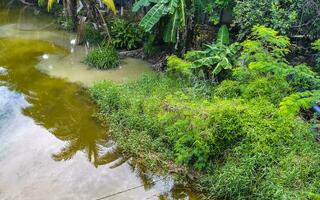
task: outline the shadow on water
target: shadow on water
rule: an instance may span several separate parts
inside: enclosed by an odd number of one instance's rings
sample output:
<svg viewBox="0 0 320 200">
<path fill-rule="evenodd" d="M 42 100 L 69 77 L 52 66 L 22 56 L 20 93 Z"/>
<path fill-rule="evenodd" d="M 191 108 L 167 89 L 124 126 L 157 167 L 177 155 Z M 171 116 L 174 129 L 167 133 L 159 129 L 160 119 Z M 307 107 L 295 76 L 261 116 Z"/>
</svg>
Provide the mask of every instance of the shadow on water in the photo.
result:
<svg viewBox="0 0 320 200">
<path fill-rule="evenodd" d="M 98 123 L 94 116 L 96 110 L 85 89 L 77 84 L 69 82 L 65 79 L 51 76 L 38 70 L 36 66 L 47 54 L 65 57 L 70 53 L 65 48 L 53 42 L 42 40 L 40 34 L 37 39 L 23 38 L 20 31 L 19 37 L 1 35 L 1 25 L 6 26 L 18 21 L 18 26 L 26 28 L 35 23 L 34 18 L 29 19 L 30 13 L 30 8 L 17 9 L 13 11 L 6 9 L 2 9 L 0 0 L 0 66 L 7 70 L 6 73 L 0 74 L 0 84 L 17 94 L 21 94 L 26 101 L 28 105 L 21 106 L 15 105 L 17 109 L 22 109 L 22 113 L 33 120 L 36 125 L 45 129 L 44 132 L 37 129 L 29 129 L 23 120 L 18 125 L 22 127 L 18 132 L 30 131 L 35 133 L 27 133 L 16 141 L 21 141 L 27 155 L 40 155 L 39 151 L 46 150 L 37 142 L 44 135 L 39 135 L 49 131 L 58 141 L 55 141 L 49 138 L 48 147 L 53 146 L 57 143 L 60 149 L 55 149 L 51 154 L 51 160 L 64 161 L 67 165 L 66 170 L 72 171 L 71 176 L 78 177 L 75 182 L 72 178 L 68 179 L 72 187 L 80 188 L 77 181 L 81 178 L 83 187 L 92 187 L 92 195 L 85 191 L 70 194 L 69 198 L 86 199 L 100 196 L 130 187 L 133 183 L 137 184 L 141 182 L 144 190 L 139 190 L 138 193 L 132 194 L 132 198 L 127 197 L 126 199 L 143 199 L 147 196 L 154 196 L 154 199 L 198 199 L 197 196 L 185 189 L 179 189 L 179 186 L 175 186 L 173 180 L 169 179 L 163 181 L 153 182 L 162 177 L 146 173 L 138 167 L 130 165 L 124 160 L 114 144 L 108 137 L 108 127 Z M 63 183 L 62 178 L 66 172 L 57 170 L 58 166 L 49 166 L 54 164 L 47 161 L 39 161 L 35 158 L 30 161 L 25 161 L 21 158 L 25 165 L 30 165 L 31 170 L 21 166 L 19 170 L 4 168 L 2 164 L 6 164 L 7 157 L 1 155 L 5 151 L 0 148 L 0 176 L 5 182 L 10 179 L 19 181 L 23 183 L 12 182 L 12 190 L 26 189 L 35 184 L 39 189 L 27 189 L 27 195 L 20 190 L 21 196 L 9 196 L 8 199 L 27 199 L 28 194 L 32 197 L 34 190 L 40 190 L 39 180 L 33 177 L 42 177 L 41 181 L 44 181 L 42 171 L 44 167 L 47 174 L 56 174 L 56 178 Z M 7 122 L 1 119 L 9 111 L 1 110 L 1 98 L 5 98 L 9 101 L 14 101 L 13 97 L 4 94 L 0 94 L 0 130 L 7 126 L 15 127 L 18 120 Z M 81 167 L 80 161 L 75 158 L 80 152 L 97 170 Z M 0 181 L 0 195 L 4 192 L 10 193 L 10 183 L 4 183 Z M 119 172 L 103 171 L 98 167 L 103 167 L 109 164 L 108 168 L 122 168 Z M 50 187 L 54 188 L 52 177 L 45 177 Z M 27 180 L 21 180 L 21 176 L 11 179 L 18 173 L 24 173 Z M 69 187 L 66 182 L 65 186 L 58 186 L 62 194 Z M 7 150 L 13 155 L 19 154 L 18 148 Z M 19 160 L 12 160 L 13 165 L 18 165 Z M 98 183 L 108 184 L 109 190 Z M 44 17 L 43 25 L 48 23 L 48 19 Z M 94 185 L 89 181 L 95 175 Z M 102 179 L 107 174 L 111 180 Z M 7 139 L 0 134 L 0 141 Z M 10 178 L 5 179 L 5 172 Z M 33 148 L 25 147 L 32 144 Z M 44 196 L 48 193 L 43 189 Z M 13 139 L 10 144 L 16 144 Z M 123 195 L 117 199 L 124 199 Z M 31 162 L 40 163 L 36 165 Z M 146 191 L 153 191 L 151 194 Z M 34 27 L 39 26 L 40 22 Z M 97 173 L 91 175 L 88 173 Z"/>
<path fill-rule="evenodd" d="M 62 79 L 49 77 L 49 76 L 40 72 L 34 67 L 38 62 L 40 57 L 45 53 L 62 54 L 66 53 L 64 49 L 53 44 L 42 41 L 18 39 L 0 39 L 0 65 L 6 67 L 9 71 L 6 76 L 2 76 L 0 80 L 7 82 L 13 90 L 25 95 L 27 100 L 31 105 L 23 110 L 24 114 L 31 117 L 39 125 L 43 126 L 59 139 L 69 143 L 61 151 L 53 155 L 54 160 L 66 160 L 70 159 L 79 151 L 85 151 L 90 162 L 99 163 L 98 159 L 101 146 L 107 142 L 107 128 L 103 128 L 93 117 L 94 113 L 94 107 L 89 100 L 90 99 L 84 89 L 75 84 L 69 83 Z M 117 156 L 111 156 L 116 160 Z"/>
</svg>

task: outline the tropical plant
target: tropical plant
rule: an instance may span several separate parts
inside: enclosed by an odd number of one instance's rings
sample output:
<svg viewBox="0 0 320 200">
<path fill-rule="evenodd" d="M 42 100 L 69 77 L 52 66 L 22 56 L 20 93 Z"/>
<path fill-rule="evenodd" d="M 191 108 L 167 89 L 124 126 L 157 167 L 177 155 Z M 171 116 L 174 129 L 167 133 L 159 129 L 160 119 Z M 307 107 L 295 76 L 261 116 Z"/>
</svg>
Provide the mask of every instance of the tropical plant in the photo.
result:
<svg viewBox="0 0 320 200">
<path fill-rule="evenodd" d="M 174 69 L 179 71 L 179 68 L 185 71 L 187 66 L 189 66 L 191 71 L 195 74 L 203 74 L 209 78 L 214 78 L 223 70 L 229 70 L 233 68 L 235 64 L 236 60 L 236 55 L 239 49 L 238 43 L 234 43 L 230 45 L 229 32 L 227 27 L 224 25 L 220 28 L 216 42 L 210 45 L 205 45 L 206 49 L 201 51 L 191 51 L 187 52 L 184 56 L 185 61 L 179 61 L 185 66 L 181 67 L 176 63 L 178 65 L 172 65 L 170 61 L 168 67 L 169 71 Z M 172 60 L 172 57 L 167 60 Z M 174 57 L 175 61 L 178 59 Z M 190 65 L 186 63 L 192 64 Z"/>
<path fill-rule="evenodd" d="M 138 26 L 133 22 L 128 21 L 121 19 L 116 19 L 112 22 L 111 29 L 112 43 L 116 48 L 129 50 L 136 49 L 142 46 L 142 41 L 144 37 L 144 33 L 140 27 Z"/>
<path fill-rule="evenodd" d="M 169 18 L 168 22 L 165 28 L 165 31 L 162 39 L 166 42 L 171 42 L 173 43 L 177 41 L 177 36 L 179 31 L 183 30 L 186 25 L 186 4 L 185 0 L 161 0 L 157 1 L 151 0 L 138 0 L 134 5 L 132 11 L 136 12 L 143 7 L 152 6 L 152 7 L 148 12 L 143 18 L 140 23 L 145 31 L 150 32 L 153 27 L 159 22 L 161 18 L 168 16 Z"/>
</svg>

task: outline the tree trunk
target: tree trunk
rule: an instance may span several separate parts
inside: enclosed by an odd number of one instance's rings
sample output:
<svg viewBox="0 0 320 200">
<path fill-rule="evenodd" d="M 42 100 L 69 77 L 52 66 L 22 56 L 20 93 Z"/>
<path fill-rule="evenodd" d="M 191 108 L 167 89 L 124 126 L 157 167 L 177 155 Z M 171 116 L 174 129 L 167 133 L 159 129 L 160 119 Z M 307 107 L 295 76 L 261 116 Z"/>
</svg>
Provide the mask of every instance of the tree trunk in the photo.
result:
<svg viewBox="0 0 320 200">
<path fill-rule="evenodd" d="M 72 18 L 75 23 L 77 22 L 77 0 L 66 0 L 66 5 L 65 10 L 66 8 L 66 14 L 67 16 Z"/>
</svg>

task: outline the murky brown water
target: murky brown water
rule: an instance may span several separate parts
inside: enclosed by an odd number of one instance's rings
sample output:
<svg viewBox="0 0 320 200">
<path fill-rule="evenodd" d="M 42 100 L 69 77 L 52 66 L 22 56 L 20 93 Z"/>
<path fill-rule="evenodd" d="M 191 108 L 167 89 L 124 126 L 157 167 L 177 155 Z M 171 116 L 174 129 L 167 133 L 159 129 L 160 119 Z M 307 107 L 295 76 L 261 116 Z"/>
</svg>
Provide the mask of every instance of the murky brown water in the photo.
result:
<svg viewBox="0 0 320 200">
<path fill-rule="evenodd" d="M 80 62 L 79 55 L 83 55 L 85 49 L 72 49 L 76 56 L 70 53 L 69 40 L 73 38 L 72 34 L 55 30 L 51 27 L 52 21 L 49 17 L 42 15 L 32 8 L 10 9 L 0 7 L 0 199 L 16 200 L 59 199 L 95 199 L 141 185 L 140 187 L 105 199 L 123 200 L 158 199 L 198 199 L 186 189 L 178 189 L 170 177 L 154 183 L 151 182 L 162 178 L 155 175 L 143 172 L 123 159 L 116 149 L 116 145 L 108 139 L 107 127 L 102 127 L 93 117 L 95 109 L 84 89 L 80 85 L 70 82 L 79 82 L 85 85 L 91 85 L 95 80 L 106 79 L 117 81 L 131 80 L 137 78 L 144 72 L 150 72 L 146 64 L 140 61 L 130 59 L 124 61 L 123 68 L 115 71 L 99 73 L 88 68 Z M 126 69 L 125 62 L 130 63 Z"/>
</svg>

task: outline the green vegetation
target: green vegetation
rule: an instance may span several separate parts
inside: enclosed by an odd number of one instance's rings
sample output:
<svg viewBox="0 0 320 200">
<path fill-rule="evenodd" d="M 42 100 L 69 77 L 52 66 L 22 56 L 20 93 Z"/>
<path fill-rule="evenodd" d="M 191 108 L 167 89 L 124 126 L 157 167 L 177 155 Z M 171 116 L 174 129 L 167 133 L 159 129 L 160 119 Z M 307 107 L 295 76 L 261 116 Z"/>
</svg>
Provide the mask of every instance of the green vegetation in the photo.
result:
<svg viewBox="0 0 320 200">
<path fill-rule="evenodd" d="M 85 41 L 89 42 L 89 43 L 94 45 L 101 44 L 103 42 L 104 38 L 102 34 L 101 34 L 99 30 L 97 30 L 91 25 L 86 25 L 85 29 L 84 30 L 84 37 Z"/>
<path fill-rule="evenodd" d="M 74 31 L 76 29 L 76 25 L 73 20 L 73 19 L 69 17 L 59 16 L 56 20 L 57 28 L 60 29 L 68 31 Z"/>
<path fill-rule="evenodd" d="M 119 65 L 119 58 L 114 48 L 132 50 L 143 46 L 145 54 L 149 57 L 160 57 L 161 63 L 166 65 L 163 74 L 145 76 L 136 82 L 120 85 L 105 81 L 98 83 L 90 90 L 93 98 L 99 106 L 101 120 L 109 122 L 112 128 L 112 135 L 121 150 L 127 154 L 138 157 L 151 169 L 162 167 L 167 170 L 179 171 L 181 166 L 198 174 L 193 182 L 211 199 L 319 199 L 320 187 L 320 170 L 319 115 L 310 109 L 320 102 L 320 42 L 319 38 L 320 26 L 320 0 L 314 0 L 241 0 L 158 0 L 138 0 L 127 10 L 128 14 L 117 18 L 116 8 L 112 0 L 103 1 L 114 13 L 101 12 L 97 2 L 84 0 L 85 8 L 80 14 L 76 14 L 64 4 L 68 16 L 78 19 L 88 17 L 86 24 L 95 24 L 96 29 L 86 30 L 85 37 L 88 41 L 102 47 L 93 50 L 86 59 L 86 63 L 100 69 L 114 68 Z M 131 19 L 140 19 L 139 28 Z M 47 5 L 50 11 L 54 2 L 50 0 Z M 126 19 L 134 14 L 134 18 Z M 102 45 L 105 41 L 108 45 Z"/>
<path fill-rule="evenodd" d="M 128 21 L 121 19 L 115 19 L 112 23 L 111 29 L 112 43 L 116 48 L 121 49 L 125 49 L 129 50 L 136 49 L 142 46 L 142 43 L 144 35 L 143 31 L 133 22 Z"/>
<path fill-rule="evenodd" d="M 272 28 L 279 31 L 283 34 L 287 34 L 291 36 L 301 35 L 304 37 L 315 38 L 320 30 L 320 17 L 315 14 L 319 11 L 319 0 L 283 0 L 279 1 L 273 0 L 258 0 L 260 1 L 252 0 L 246 0 L 242 1 L 237 1 L 233 11 L 234 11 L 234 25 L 240 28 L 240 32 L 239 37 L 242 38 L 248 34 L 250 30 L 254 25 L 259 24 Z"/>
<path fill-rule="evenodd" d="M 237 58 L 241 66 L 233 68 L 231 75 L 219 84 L 209 84 L 204 80 L 198 80 L 197 84 L 189 79 L 194 74 L 192 61 L 183 60 L 175 56 L 168 57 L 168 70 L 171 75 L 147 76 L 137 82 L 124 85 L 117 85 L 107 82 L 100 82 L 91 89 L 92 95 L 101 109 L 101 114 L 104 119 L 111 121 L 114 128 L 113 134 L 120 147 L 135 156 L 141 156 L 153 166 L 165 166 L 173 159 L 177 165 L 184 165 L 203 172 L 198 181 L 199 188 L 208 193 L 209 198 L 235 199 L 303 199 L 308 197 L 308 193 L 319 193 L 320 183 L 319 175 L 320 157 L 320 148 L 314 138 L 310 125 L 297 116 L 300 110 L 308 110 L 320 97 L 320 93 L 314 90 L 320 88 L 319 79 L 306 65 L 290 66 L 285 58 L 290 44 L 289 39 L 278 35 L 277 31 L 261 26 L 254 26 L 250 39 L 243 41 L 241 55 Z M 220 62 L 212 62 L 209 66 L 218 66 Z"/>
<path fill-rule="evenodd" d="M 197 77 L 202 76 L 206 79 L 214 79 L 220 72 L 224 70 L 228 70 L 232 69 L 235 64 L 234 58 L 239 49 L 238 43 L 236 43 L 229 45 L 230 41 L 229 36 L 229 32 L 226 26 L 222 26 L 219 31 L 217 41 L 210 45 L 206 45 L 206 49 L 203 51 L 190 51 L 185 54 L 183 60 L 175 56 L 168 57 L 168 71 L 171 71 L 175 73 L 179 73 L 184 76 L 190 76 L 192 75 Z"/>
<path fill-rule="evenodd" d="M 104 69 L 102 70 L 109 69 L 110 69 L 118 67 L 120 63 L 120 59 L 118 54 L 112 46 L 108 45 L 104 45 L 104 46 L 97 48 L 94 49 L 90 51 L 85 60 L 85 64 L 86 63 L 89 65 L 98 69 Z"/>
<path fill-rule="evenodd" d="M 315 57 L 315 65 L 316 65 L 315 67 L 319 73 L 320 67 L 320 39 L 318 40 L 317 40 L 313 43 L 312 44 L 312 48 L 315 52 L 316 50 L 316 53 L 314 57 Z"/>
</svg>

